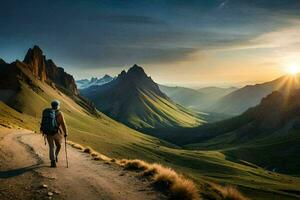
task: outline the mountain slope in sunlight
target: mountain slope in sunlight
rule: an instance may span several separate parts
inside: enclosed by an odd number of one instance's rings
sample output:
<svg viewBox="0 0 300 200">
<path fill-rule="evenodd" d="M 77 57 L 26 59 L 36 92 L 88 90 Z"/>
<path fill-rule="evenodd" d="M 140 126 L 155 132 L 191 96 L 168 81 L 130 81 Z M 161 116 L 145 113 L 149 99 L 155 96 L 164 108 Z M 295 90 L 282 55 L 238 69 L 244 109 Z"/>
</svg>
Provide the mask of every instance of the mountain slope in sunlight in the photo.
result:
<svg viewBox="0 0 300 200">
<path fill-rule="evenodd" d="M 135 65 L 127 71 L 129 72 L 124 71 L 114 80 L 101 86 L 93 86 L 87 89 L 81 90 L 81 94 L 93 102 L 94 102 L 97 108 L 109 116 L 132 127 L 140 129 L 141 128 L 154 128 L 177 127 L 194 127 L 204 122 L 197 118 L 196 114 L 189 110 L 175 103 L 164 94 L 160 90 L 157 84 L 149 77 L 146 74 L 142 68 L 136 65 Z"/>
<path fill-rule="evenodd" d="M 245 111 L 249 108 L 259 104 L 262 98 L 266 96 L 274 91 L 282 91 L 287 93 L 291 90 L 299 88 L 300 84 L 300 75 L 292 76 L 288 75 L 279 78 L 272 81 L 260 84 L 253 85 L 249 85 L 235 91 L 225 96 L 218 101 L 213 105 L 211 106 L 210 110 L 214 112 L 227 113 L 225 114 L 236 115 L 240 114 Z"/>
<path fill-rule="evenodd" d="M 276 91 L 262 99 L 261 103 L 255 107 L 249 109 L 241 115 L 234 118 L 213 124 L 200 128 L 189 134 L 192 137 L 185 143 L 196 143 L 187 145 L 189 148 L 206 149 L 221 149 L 228 155 L 255 163 L 268 169 L 291 174 L 300 174 L 300 160 L 298 156 L 300 152 L 300 138 L 299 134 L 300 128 L 300 90 L 294 90 L 287 94 Z"/>
</svg>

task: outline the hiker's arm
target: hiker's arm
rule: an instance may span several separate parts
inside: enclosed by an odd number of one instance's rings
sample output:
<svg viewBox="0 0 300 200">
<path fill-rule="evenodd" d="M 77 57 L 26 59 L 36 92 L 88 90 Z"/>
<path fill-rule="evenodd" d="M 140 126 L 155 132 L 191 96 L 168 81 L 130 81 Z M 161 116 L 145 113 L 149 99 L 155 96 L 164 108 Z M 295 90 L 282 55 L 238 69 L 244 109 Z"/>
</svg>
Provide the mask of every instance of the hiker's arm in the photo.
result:
<svg viewBox="0 0 300 200">
<path fill-rule="evenodd" d="M 60 115 L 58 117 L 58 121 L 61 126 L 65 136 L 65 138 L 68 134 L 66 125 L 63 114 L 61 112 Z"/>
</svg>

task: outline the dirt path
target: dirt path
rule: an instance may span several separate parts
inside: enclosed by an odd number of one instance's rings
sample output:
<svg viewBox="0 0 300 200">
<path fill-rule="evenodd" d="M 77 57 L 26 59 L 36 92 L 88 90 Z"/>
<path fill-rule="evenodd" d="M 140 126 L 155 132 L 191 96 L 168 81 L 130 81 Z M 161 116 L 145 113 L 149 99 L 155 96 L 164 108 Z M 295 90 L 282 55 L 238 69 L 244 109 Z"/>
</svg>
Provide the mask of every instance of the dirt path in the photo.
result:
<svg viewBox="0 0 300 200">
<path fill-rule="evenodd" d="M 91 160 L 90 156 L 68 146 L 69 164 L 69 168 L 66 168 L 66 164 L 64 154 L 64 147 L 59 158 L 58 167 L 54 169 L 49 167 L 48 152 L 48 147 L 46 147 L 41 136 L 28 131 L 14 130 L 0 128 L 0 199 L 58 199 L 95 200 L 93 199 L 118 200 L 123 199 L 132 200 L 165 199 L 163 196 L 152 189 L 148 181 L 137 178 L 134 173 L 122 170 L 120 167 L 103 163 L 105 162 Z M 47 188 L 41 188 L 43 184 L 47 185 Z M 48 196 L 48 192 L 52 192 L 54 195 Z"/>
</svg>

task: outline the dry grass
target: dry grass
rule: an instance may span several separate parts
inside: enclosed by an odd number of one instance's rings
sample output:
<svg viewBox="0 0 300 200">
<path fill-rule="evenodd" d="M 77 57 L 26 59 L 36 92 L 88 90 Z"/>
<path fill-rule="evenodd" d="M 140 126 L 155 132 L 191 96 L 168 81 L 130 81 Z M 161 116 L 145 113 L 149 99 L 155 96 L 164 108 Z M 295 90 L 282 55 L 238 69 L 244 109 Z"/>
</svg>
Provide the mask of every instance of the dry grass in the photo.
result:
<svg viewBox="0 0 300 200">
<path fill-rule="evenodd" d="M 95 152 L 91 147 L 88 147 L 84 148 L 83 152 L 85 153 L 92 154 L 94 152 Z"/>
<path fill-rule="evenodd" d="M 200 200 L 199 192 L 193 181 L 187 179 L 170 168 L 155 163 L 151 164 L 141 160 L 135 159 L 134 160 L 124 159 L 119 160 L 110 158 L 94 150 L 90 147 L 84 147 L 74 142 L 68 141 L 68 144 L 75 148 L 80 150 L 91 155 L 94 160 L 99 160 L 104 161 L 105 164 L 110 164 L 115 163 L 125 169 L 130 170 L 141 172 L 140 175 L 147 178 L 152 181 L 153 185 L 158 189 L 169 194 L 169 199 L 180 200 Z M 250 200 L 245 197 L 235 188 L 231 186 L 222 186 L 213 184 L 212 186 L 215 191 L 220 195 L 223 200 Z"/>
<path fill-rule="evenodd" d="M 227 200 L 249 200 L 249 199 L 241 194 L 235 187 L 231 186 L 227 186 L 213 185 L 213 187 L 222 197 L 222 199 Z"/>
<path fill-rule="evenodd" d="M 158 164 L 150 164 L 141 160 L 128 160 L 124 159 L 117 162 L 126 169 L 131 170 L 144 171 L 140 175 L 148 177 L 152 180 L 155 187 L 167 192 L 170 194 L 170 199 L 191 200 L 198 200 L 200 199 L 198 191 L 195 185 L 192 181 L 185 178 L 177 173 L 173 169 L 162 166 Z"/>
<path fill-rule="evenodd" d="M 67 141 L 67 143 L 73 147 L 82 151 L 85 149 L 82 145 L 75 143 L 71 141 Z"/>
<path fill-rule="evenodd" d="M 112 161 L 110 160 L 112 159 L 102 154 L 98 153 L 97 157 L 96 157 L 93 159 L 97 158 L 97 160 L 102 160 L 108 162 Z"/>
<path fill-rule="evenodd" d="M 118 164 L 119 164 L 126 169 L 131 170 L 138 170 L 142 171 L 147 170 L 150 166 L 149 164 L 141 160 L 136 159 L 132 160 L 123 159 L 118 162 Z"/>
</svg>

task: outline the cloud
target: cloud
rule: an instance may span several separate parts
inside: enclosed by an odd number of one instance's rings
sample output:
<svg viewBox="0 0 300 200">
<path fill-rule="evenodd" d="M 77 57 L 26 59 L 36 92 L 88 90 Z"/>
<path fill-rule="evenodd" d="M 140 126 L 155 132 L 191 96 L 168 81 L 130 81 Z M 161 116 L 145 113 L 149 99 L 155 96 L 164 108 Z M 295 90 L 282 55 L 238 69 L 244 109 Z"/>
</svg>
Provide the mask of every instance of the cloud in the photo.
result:
<svg viewBox="0 0 300 200">
<path fill-rule="evenodd" d="M 167 24 L 165 21 L 157 19 L 153 17 L 146 16 L 140 15 L 106 15 L 101 18 L 101 20 L 105 20 L 106 22 L 119 23 L 137 24 L 146 25 L 165 25 Z"/>
<path fill-rule="evenodd" d="M 72 59 L 65 59 L 68 65 L 72 65 L 76 67 L 92 69 L 96 69 L 100 67 L 119 67 L 131 65 L 137 63 L 144 65 L 149 63 L 154 64 L 162 64 L 166 62 L 170 63 L 185 59 L 189 55 L 196 51 L 196 49 L 188 48 L 162 48 L 130 46 L 117 46 L 119 47 L 111 46 L 104 46 L 100 52 L 98 47 L 88 47 L 79 49 L 75 49 L 72 51 L 65 51 L 61 52 L 62 57 Z"/>
</svg>

